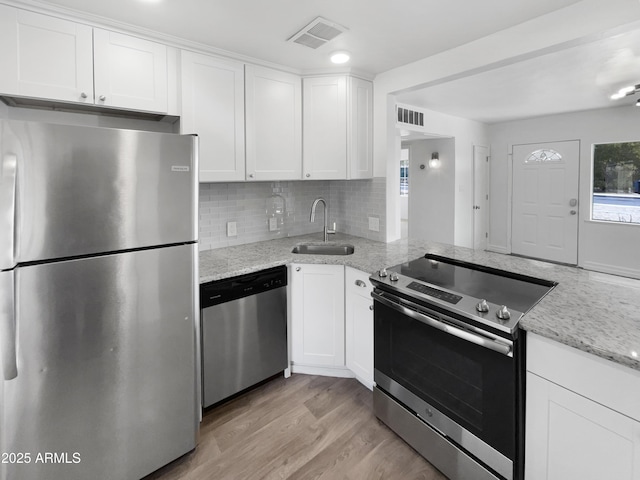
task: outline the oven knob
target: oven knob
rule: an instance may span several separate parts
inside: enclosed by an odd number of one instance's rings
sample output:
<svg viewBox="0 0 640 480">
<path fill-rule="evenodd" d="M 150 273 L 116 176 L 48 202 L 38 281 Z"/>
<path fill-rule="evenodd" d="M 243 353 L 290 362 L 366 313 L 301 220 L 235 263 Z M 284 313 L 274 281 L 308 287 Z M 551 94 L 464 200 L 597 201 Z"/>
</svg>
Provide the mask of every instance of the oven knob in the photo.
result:
<svg viewBox="0 0 640 480">
<path fill-rule="evenodd" d="M 478 312 L 485 313 L 489 311 L 489 306 L 486 300 L 484 299 L 483 299 L 476 305 L 476 309 Z"/>
<path fill-rule="evenodd" d="M 386 268 L 384 268 L 379 271 L 379 276 L 380 278 L 384 278 L 388 276 Z"/>
<path fill-rule="evenodd" d="M 502 305 L 496 313 L 497 317 L 502 320 L 506 320 L 510 319 L 511 314 L 505 305 Z"/>
<path fill-rule="evenodd" d="M 396 272 L 392 272 L 389 277 L 389 280 L 392 282 L 397 282 L 399 279 L 399 277 L 397 273 Z"/>
</svg>

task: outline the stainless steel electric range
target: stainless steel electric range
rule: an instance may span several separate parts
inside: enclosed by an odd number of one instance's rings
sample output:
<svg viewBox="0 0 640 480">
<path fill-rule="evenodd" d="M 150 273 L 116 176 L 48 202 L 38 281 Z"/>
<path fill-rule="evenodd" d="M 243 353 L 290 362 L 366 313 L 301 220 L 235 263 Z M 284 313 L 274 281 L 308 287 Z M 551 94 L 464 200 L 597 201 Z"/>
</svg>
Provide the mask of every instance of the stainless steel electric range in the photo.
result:
<svg viewBox="0 0 640 480">
<path fill-rule="evenodd" d="M 428 254 L 421 258 L 380 271 L 370 278 L 374 286 L 374 409 L 377 416 L 447 476 L 452 479 L 522 479 L 524 452 L 524 337 L 518 329 L 519 319 L 554 287 L 556 283 L 439 256 Z"/>
</svg>

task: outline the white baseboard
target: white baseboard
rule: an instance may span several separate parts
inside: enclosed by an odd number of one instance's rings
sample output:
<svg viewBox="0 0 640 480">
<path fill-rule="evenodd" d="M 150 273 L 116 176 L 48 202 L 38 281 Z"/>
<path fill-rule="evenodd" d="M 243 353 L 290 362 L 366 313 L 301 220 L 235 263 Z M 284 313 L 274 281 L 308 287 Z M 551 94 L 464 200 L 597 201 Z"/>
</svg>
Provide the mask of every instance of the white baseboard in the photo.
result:
<svg viewBox="0 0 640 480">
<path fill-rule="evenodd" d="M 503 246 L 489 244 L 486 249 L 487 251 L 504 254 L 510 254 L 510 252 L 508 248 Z"/>
<path fill-rule="evenodd" d="M 589 270 L 616 275 L 633 278 L 640 279 L 640 270 L 611 265 L 594 262 L 586 261 L 581 265 L 583 269 Z"/>
<path fill-rule="evenodd" d="M 291 369 L 292 373 L 296 373 L 312 375 L 317 375 L 334 377 L 345 378 L 356 378 L 353 372 L 345 367 L 329 367 L 313 366 L 298 364 L 292 364 Z"/>
</svg>

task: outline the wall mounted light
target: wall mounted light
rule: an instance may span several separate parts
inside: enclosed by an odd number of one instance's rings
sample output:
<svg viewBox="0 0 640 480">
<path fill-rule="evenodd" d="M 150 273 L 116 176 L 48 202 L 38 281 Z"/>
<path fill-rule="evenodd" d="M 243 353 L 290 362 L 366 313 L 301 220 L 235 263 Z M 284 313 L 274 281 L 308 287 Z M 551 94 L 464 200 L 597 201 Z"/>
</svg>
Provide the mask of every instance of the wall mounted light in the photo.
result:
<svg viewBox="0 0 640 480">
<path fill-rule="evenodd" d="M 331 52 L 330 58 L 331 62 L 335 64 L 343 64 L 349 61 L 350 60 L 350 56 L 349 52 L 345 51 L 337 51 L 332 53 Z"/>
<path fill-rule="evenodd" d="M 440 167 L 441 163 L 438 152 L 433 152 L 431 156 L 431 158 L 429 162 L 429 167 L 435 169 Z"/>
</svg>

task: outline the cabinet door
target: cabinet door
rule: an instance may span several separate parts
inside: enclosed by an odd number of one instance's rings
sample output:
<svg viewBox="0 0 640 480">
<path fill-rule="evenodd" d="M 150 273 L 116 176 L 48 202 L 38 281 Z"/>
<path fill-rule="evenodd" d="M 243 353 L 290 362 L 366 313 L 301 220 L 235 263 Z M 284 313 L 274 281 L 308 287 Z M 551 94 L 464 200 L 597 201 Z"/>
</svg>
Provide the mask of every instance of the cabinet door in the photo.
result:
<svg viewBox="0 0 640 480">
<path fill-rule="evenodd" d="M 245 180 L 244 91 L 244 66 L 241 62 L 229 61 L 190 52 L 183 51 L 181 62 L 182 87 L 181 110 L 181 133 L 198 134 L 199 142 L 200 182 L 215 182 L 236 181 Z"/>
<path fill-rule="evenodd" d="M 248 180 L 297 180 L 301 179 L 302 163 L 302 133 L 301 80 L 299 76 L 262 67 L 245 65 L 246 159 L 246 174 Z"/>
<path fill-rule="evenodd" d="M 70 102 L 76 102 L 93 104 L 93 70 L 92 31 L 91 27 L 64 20 L 0 5 L 0 94 L 42 98 Z"/>
<path fill-rule="evenodd" d="M 338 77 L 322 77 L 304 78 L 303 83 L 303 179 L 313 180 L 330 179 L 346 179 L 347 147 L 347 109 L 346 84 L 347 76 Z"/>
<path fill-rule="evenodd" d="M 94 28 L 95 104 L 136 110 L 167 113 L 168 95 L 167 46 L 126 35 Z"/>
<path fill-rule="evenodd" d="M 368 279 L 369 274 L 345 266 L 345 315 L 346 365 L 356 376 L 358 380 L 370 389 L 373 389 L 373 302 L 371 294 L 373 288 Z"/>
<path fill-rule="evenodd" d="M 348 93 L 349 105 L 349 120 L 347 133 L 348 147 L 348 179 L 372 178 L 373 174 L 373 110 L 373 86 L 372 82 L 356 78 L 350 76 Z"/>
<path fill-rule="evenodd" d="M 294 364 L 337 367 L 345 365 L 344 322 L 344 267 L 340 265 L 322 265 L 292 264 L 291 273 L 291 300 L 292 320 L 291 324 L 292 348 L 292 360 Z"/>
<path fill-rule="evenodd" d="M 596 480 L 606 479 L 629 480 L 640 478 L 640 424 L 632 419 L 533 374 L 527 372 L 527 395 L 525 480 L 565 480 L 569 479 Z"/>
</svg>

